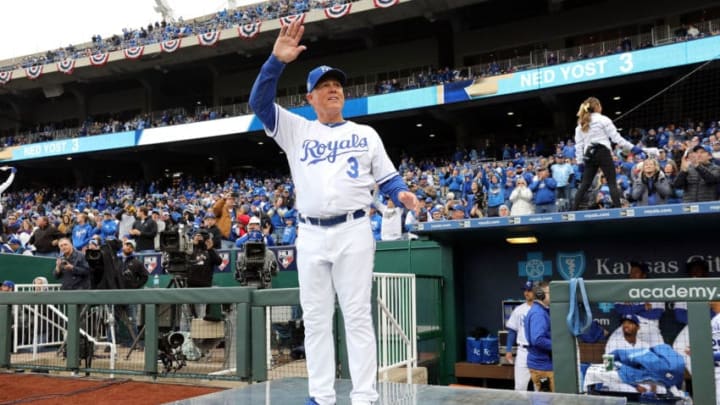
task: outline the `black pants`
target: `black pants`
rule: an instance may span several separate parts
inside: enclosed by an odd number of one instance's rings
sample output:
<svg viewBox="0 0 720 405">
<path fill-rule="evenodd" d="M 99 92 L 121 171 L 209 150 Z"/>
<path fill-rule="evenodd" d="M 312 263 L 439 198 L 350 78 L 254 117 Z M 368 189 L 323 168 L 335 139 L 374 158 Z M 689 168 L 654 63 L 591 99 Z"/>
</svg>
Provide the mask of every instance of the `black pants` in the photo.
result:
<svg viewBox="0 0 720 405">
<path fill-rule="evenodd" d="M 620 192 L 617 185 L 615 169 L 611 153 L 609 149 L 601 145 L 596 144 L 590 147 L 595 152 L 588 152 L 585 157 L 584 162 L 585 165 L 580 186 L 577 191 L 573 206 L 573 210 L 577 210 L 585 197 L 587 192 L 599 168 L 605 176 L 611 196 L 613 208 L 618 208 L 621 206 L 620 197 Z"/>
</svg>

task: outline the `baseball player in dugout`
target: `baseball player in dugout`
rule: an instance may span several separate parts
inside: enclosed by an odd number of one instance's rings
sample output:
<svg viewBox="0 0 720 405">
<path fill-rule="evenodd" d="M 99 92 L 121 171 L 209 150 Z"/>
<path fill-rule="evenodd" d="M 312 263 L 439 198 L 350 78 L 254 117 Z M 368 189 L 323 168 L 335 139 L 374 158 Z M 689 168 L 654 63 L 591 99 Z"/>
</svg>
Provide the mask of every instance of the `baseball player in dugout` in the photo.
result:
<svg viewBox="0 0 720 405">
<path fill-rule="evenodd" d="M 512 312 L 506 324 L 508 331 L 508 336 L 506 348 L 506 359 L 509 363 L 514 364 L 514 389 L 517 391 L 527 391 L 531 378 L 527 363 L 528 351 L 529 343 L 525 332 L 524 321 L 535 299 L 534 290 L 535 287 L 533 282 L 528 280 L 522 286 L 525 303 L 516 307 Z M 513 359 L 512 348 L 517 342 L 517 356 Z"/>
<path fill-rule="evenodd" d="M 310 120 L 292 113 L 274 103 L 278 80 L 286 65 L 296 60 L 307 47 L 300 44 L 304 31 L 301 20 L 297 20 L 281 28 L 271 55 L 261 69 L 250 94 L 250 106 L 263 124 L 267 135 L 273 138 L 286 154 L 293 179 L 296 186 L 299 229 L 296 245 L 300 299 L 303 311 L 309 395 L 306 405 L 335 405 L 336 395 L 334 387 L 336 368 L 332 323 L 336 295 L 344 317 L 350 373 L 353 387 L 350 395 L 353 405 L 370 405 L 379 399 L 376 389 L 377 365 L 375 336 L 371 313 L 371 291 L 375 244 L 366 212 L 372 202 L 371 192 L 376 183 L 382 193 L 391 196 L 396 205 L 415 210 L 418 202 L 416 196 L 410 192 L 390 160 L 376 131 L 370 127 L 345 120 L 343 116 L 345 74 L 338 69 L 323 65 L 310 71 L 307 78 L 307 99 L 317 116 L 317 120 Z"/>
</svg>

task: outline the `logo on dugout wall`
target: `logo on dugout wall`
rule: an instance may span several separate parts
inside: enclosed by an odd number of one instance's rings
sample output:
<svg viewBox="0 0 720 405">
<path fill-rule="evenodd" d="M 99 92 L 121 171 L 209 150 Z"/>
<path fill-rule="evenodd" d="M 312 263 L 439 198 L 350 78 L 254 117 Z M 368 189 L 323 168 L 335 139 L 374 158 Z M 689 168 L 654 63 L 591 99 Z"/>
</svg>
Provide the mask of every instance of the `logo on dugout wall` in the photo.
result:
<svg viewBox="0 0 720 405">
<path fill-rule="evenodd" d="M 584 252 L 580 251 L 576 252 L 558 252 L 556 260 L 557 262 L 558 273 L 566 280 L 581 277 L 585 271 L 586 263 Z"/>
</svg>

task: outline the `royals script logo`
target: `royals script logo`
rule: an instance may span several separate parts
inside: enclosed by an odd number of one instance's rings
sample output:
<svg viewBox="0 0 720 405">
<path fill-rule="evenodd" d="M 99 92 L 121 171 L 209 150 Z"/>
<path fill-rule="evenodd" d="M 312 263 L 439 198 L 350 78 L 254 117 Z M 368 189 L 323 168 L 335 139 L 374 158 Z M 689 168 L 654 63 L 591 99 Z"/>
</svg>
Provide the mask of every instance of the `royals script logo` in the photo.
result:
<svg viewBox="0 0 720 405">
<path fill-rule="evenodd" d="M 350 153 L 364 152 L 368 152 L 368 142 L 366 137 L 361 138 L 358 134 L 352 134 L 350 139 L 333 140 L 325 143 L 312 139 L 305 140 L 303 143 L 303 155 L 300 161 L 310 164 L 315 164 L 319 162 L 326 161 L 333 164 L 338 156 Z"/>
</svg>

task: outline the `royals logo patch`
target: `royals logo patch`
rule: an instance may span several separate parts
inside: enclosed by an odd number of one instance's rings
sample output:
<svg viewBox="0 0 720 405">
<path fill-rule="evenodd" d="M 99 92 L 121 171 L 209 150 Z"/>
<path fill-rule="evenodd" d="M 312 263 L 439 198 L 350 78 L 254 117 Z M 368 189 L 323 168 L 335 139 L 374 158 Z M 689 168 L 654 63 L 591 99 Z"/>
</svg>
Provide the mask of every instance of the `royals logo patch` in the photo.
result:
<svg viewBox="0 0 720 405">
<path fill-rule="evenodd" d="M 157 267 L 157 257 L 153 256 L 146 256 L 144 259 L 143 263 L 146 270 L 150 275 Z"/>
<path fill-rule="evenodd" d="M 585 270 L 586 263 L 585 259 L 584 252 L 581 251 L 577 252 L 572 252 L 568 253 L 564 252 L 559 252 L 557 255 L 557 266 L 559 274 L 566 280 L 581 277 Z"/>
<path fill-rule="evenodd" d="M 286 269 L 294 262 L 294 251 L 290 249 L 286 249 L 288 250 L 279 250 L 278 253 L 278 260 L 282 267 Z"/>
</svg>

